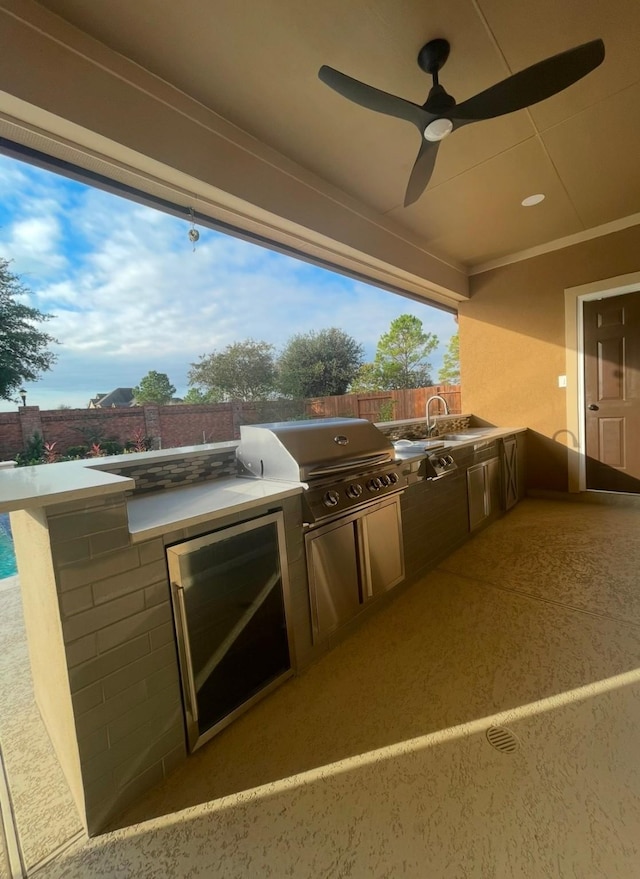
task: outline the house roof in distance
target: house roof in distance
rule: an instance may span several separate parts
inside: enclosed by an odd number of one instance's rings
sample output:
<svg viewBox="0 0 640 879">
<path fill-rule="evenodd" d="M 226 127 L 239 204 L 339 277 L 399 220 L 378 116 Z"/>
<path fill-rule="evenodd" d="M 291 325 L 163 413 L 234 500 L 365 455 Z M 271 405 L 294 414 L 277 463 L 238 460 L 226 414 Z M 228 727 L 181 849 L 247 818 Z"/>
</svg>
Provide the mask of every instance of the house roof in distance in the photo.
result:
<svg viewBox="0 0 640 879">
<path fill-rule="evenodd" d="M 113 408 L 130 407 L 136 405 L 133 388 L 117 388 L 106 394 L 97 394 L 96 397 L 91 399 L 89 404 L 89 408 Z"/>
</svg>

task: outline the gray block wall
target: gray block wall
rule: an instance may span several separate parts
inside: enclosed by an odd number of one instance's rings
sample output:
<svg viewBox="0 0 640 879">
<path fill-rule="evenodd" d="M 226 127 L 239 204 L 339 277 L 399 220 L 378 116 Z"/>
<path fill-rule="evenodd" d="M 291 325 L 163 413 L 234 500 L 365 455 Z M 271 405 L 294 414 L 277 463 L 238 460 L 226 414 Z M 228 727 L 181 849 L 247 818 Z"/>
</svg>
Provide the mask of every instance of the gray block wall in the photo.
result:
<svg viewBox="0 0 640 879">
<path fill-rule="evenodd" d="M 161 781 L 187 757 L 178 663 L 165 552 L 167 545 L 283 508 L 285 518 L 286 552 L 290 579 L 289 620 L 298 664 L 307 664 L 313 657 L 300 498 L 296 497 L 188 528 L 171 531 L 160 538 L 133 544 L 128 531 L 125 495 L 118 495 L 48 507 L 46 517 L 79 754 L 86 828 L 90 835 L 101 832 L 142 793 Z"/>
<path fill-rule="evenodd" d="M 131 546 L 124 495 L 48 507 L 47 518 L 53 566 L 55 573 L 84 792 L 86 826 L 90 834 L 98 832 L 142 792 L 163 779 L 186 755 L 181 701 L 168 581 L 162 540 Z"/>
</svg>

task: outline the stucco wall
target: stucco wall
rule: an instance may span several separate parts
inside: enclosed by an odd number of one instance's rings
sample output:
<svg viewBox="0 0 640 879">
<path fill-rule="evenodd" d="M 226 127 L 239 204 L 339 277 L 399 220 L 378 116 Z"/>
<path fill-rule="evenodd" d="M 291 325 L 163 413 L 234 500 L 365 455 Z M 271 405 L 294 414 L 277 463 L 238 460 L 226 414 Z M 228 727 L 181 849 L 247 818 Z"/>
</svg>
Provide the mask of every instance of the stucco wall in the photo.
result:
<svg viewBox="0 0 640 879">
<path fill-rule="evenodd" d="M 558 388 L 558 376 L 566 373 L 564 289 L 640 270 L 640 227 L 636 227 L 480 274 L 471 278 L 472 300 L 460 305 L 459 316 L 463 409 L 497 425 L 523 425 L 532 429 L 528 449 L 528 486 L 532 488 L 566 491 L 568 486 L 566 394 L 576 394 L 576 387 Z"/>
</svg>

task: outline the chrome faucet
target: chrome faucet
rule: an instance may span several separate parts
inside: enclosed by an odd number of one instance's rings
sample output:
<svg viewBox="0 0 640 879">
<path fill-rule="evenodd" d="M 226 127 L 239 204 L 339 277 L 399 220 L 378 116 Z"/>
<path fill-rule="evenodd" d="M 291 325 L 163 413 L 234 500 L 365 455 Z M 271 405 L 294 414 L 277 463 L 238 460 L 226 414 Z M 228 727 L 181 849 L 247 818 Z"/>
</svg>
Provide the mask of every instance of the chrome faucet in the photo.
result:
<svg viewBox="0 0 640 879">
<path fill-rule="evenodd" d="M 436 426 L 434 422 L 432 426 L 430 418 L 430 403 L 434 400 L 439 400 L 444 405 L 445 415 L 449 415 L 449 410 L 447 402 L 441 395 L 433 395 L 427 399 L 425 409 L 426 415 L 427 435 L 430 435 Z"/>
</svg>

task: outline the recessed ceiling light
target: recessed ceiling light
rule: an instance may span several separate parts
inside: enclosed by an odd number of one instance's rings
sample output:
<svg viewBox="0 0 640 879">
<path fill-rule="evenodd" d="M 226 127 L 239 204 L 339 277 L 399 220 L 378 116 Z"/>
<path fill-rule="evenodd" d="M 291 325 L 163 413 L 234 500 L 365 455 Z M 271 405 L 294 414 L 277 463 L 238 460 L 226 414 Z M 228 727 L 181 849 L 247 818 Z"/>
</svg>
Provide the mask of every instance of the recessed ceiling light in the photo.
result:
<svg viewBox="0 0 640 879">
<path fill-rule="evenodd" d="M 532 206 L 537 204 L 543 201 L 546 195 L 539 193 L 527 197 L 522 200 L 521 205 L 524 206 Z"/>
</svg>

